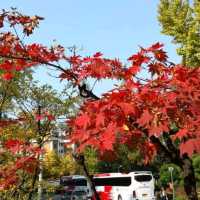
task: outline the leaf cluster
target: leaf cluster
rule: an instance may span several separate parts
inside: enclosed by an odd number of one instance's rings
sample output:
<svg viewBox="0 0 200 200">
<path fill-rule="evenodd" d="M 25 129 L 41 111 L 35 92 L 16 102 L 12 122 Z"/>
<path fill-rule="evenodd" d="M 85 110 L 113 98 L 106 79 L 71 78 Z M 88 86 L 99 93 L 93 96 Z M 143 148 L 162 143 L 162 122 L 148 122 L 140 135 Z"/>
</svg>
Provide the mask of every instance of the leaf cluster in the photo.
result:
<svg viewBox="0 0 200 200">
<path fill-rule="evenodd" d="M 200 36 L 199 32 L 200 26 L 200 2 L 197 0 L 192 1 L 190 4 L 188 0 L 160 0 L 158 11 L 158 19 L 162 29 L 161 32 L 166 35 L 172 36 L 174 43 L 178 44 L 177 51 L 178 55 L 182 56 L 182 63 L 187 66 L 194 67 L 198 67 L 200 64 L 200 44 L 199 46 Z"/>
</svg>

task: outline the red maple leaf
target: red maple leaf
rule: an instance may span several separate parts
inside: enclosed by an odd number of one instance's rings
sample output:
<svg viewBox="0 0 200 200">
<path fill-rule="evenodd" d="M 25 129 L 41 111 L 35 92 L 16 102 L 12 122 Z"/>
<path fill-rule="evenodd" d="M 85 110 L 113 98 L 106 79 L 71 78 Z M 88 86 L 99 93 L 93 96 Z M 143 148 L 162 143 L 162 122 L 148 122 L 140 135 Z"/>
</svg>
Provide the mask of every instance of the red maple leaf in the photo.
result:
<svg viewBox="0 0 200 200">
<path fill-rule="evenodd" d="M 24 69 L 24 67 L 22 66 L 17 65 L 19 66 L 15 66 L 15 70 L 18 71 L 20 71 Z"/>
<path fill-rule="evenodd" d="M 115 142 L 115 135 L 117 131 L 117 129 L 116 124 L 112 123 L 110 123 L 106 129 L 106 130 L 102 132 L 100 140 L 102 143 L 102 144 L 101 148 L 105 150 L 103 151 L 108 150 L 113 150 L 113 145 Z"/>
<path fill-rule="evenodd" d="M 188 140 L 187 141 L 180 144 L 180 148 L 181 154 L 182 154 L 186 153 L 190 155 L 190 156 L 194 153 L 200 152 L 200 138 L 197 138 Z"/>
<path fill-rule="evenodd" d="M 44 116 L 42 115 L 38 115 L 38 113 L 35 117 L 36 121 L 40 121 L 44 119 Z"/>
<path fill-rule="evenodd" d="M 6 148 L 7 149 L 13 153 L 15 154 L 16 153 L 20 151 L 22 147 L 22 146 L 24 143 L 25 142 L 15 139 L 11 139 L 7 141 L 6 141 L 4 145 Z"/>
<path fill-rule="evenodd" d="M 165 62 L 166 61 L 168 57 L 166 53 L 167 52 L 165 52 L 161 49 L 159 50 L 157 50 L 153 52 L 155 57 L 158 61 Z"/>
<path fill-rule="evenodd" d="M 188 132 L 188 130 L 183 128 L 184 129 L 180 129 L 173 138 L 176 139 L 177 138 L 181 139 L 185 137 L 186 137 L 186 136 Z"/>
<path fill-rule="evenodd" d="M 154 44 L 150 47 L 146 49 L 149 51 L 154 51 L 159 49 L 163 47 L 164 45 L 161 43 L 158 42 Z"/>
<path fill-rule="evenodd" d="M 100 125 L 104 126 L 105 122 L 105 118 L 104 113 L 99 113 L 96 117 L 96 126 L 99 127 Z"/>
<path fill-rule="evenodd" d="M 137 121 L 137 123 L 141 126 L 145 126 L 150 123 L 153 118 L 153 115 L 148 111 L 150 110 L 145 109 L 142 114 L 141 116 Z"/>
<path fill-rule="evenodd" d="M 13 79 L 14 76 L 13 73 L 9 72 L 7 72 L 1 75 L 2 79 L 8 81 L 12 79 Z"/>
<path fill-rule="evenodd" d="M 160 134 L 162 134 L 164 132 L 168 132 L 169 130 L 168 125 L 165 123 L 161 123 L 158 125 L 152 125 L 149 129 L 149 136 L 153 135 L 160 136 Z"/>
<path fill-rule="evenodd" d="M 141 67 L 138 65 L 134 65 L 130 67 L 125 71 L 125 75 L 126 79 L 130 79 L 129 80 L 141 70 Z"/>
<path fill-rule="evenodd" d="M 93 57 L 97 58 L 102 56 L 103 54 L 100 52 L 98 52 L 94 54 Z"/>
<path fill-rule="evenodd" d="M 139 54 L 133 55 L 127 59 L 129 60 L 127 61 L 132 61 L 132 64 L 138 66 L 140 66 L 144 63 L 148 63 L 150 60 L 151 59 L 147 56 L 141 53 L 137 53 Z"/>
<path fill-rule="evenodd" d="M 130 103 L 119 102 L 118 104 L 121 108 L 125 115 L 133 114 L 135 111 L 135 107 Z"/>
<path fill-rule="evenodd" d="M 75 119 L 75 125 L 81 127 L 83 127 L 85 130 L 86 128 L 90 122 L 90 118 L 87 114 L 83 114 L 79 116 Z"/>
</svg>

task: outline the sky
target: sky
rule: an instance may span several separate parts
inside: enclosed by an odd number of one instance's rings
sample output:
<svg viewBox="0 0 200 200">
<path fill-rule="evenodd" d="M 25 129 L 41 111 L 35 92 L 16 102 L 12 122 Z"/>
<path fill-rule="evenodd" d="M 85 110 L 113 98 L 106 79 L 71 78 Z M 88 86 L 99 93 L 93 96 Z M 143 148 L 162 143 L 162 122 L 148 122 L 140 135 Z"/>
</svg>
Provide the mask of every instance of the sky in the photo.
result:
<svg viewBox="0 0 200 200">
<path fill-rule="evenodd" d="M 32 42 L 36 42 L 48 45 L 52 44 L 53 39 L 57 41 L 57 43 L 61 44 L 65 47 L 69 47 L 75 45 L 81 49 L 80 52 L 81 55 L 89 55 L 99 51 L 101 51 L 106 57 L 113 58 L 117 57 L 125 61 L 131 55 L 137 52 L 139 46 L 146 47 L 158 41 L 165 44 L 165 49 L 168 53 L 170 59 L 169 60 L 176 63 L 180 61 L 180 59 L 176 54 L 176 46 L 171 43 L 171 38 L 161 34 L 161 28 L 159 25 L 157 18 L 157 8 L 159 0 L 102 0 L 100 1 L 94 0 L 16 0 L 1 0 L 1 8 L 8 9 L 11 7 L 17 7 L 18 10 L 28 15 L 38 15 L 43 17 L 46 19 L 41 23 L 39 28 L 31 39 Z M 47 72 L 40 68 L 35 76 L 38 79 L 43 83 L 51 83 L 55 88 L 59 88 L 59 82 L 54 78 L 47 76 Z M 112 83 L 107 81 L 96 89 L 98 94 L 103 90 L 111 89 Z"/>
</svg>

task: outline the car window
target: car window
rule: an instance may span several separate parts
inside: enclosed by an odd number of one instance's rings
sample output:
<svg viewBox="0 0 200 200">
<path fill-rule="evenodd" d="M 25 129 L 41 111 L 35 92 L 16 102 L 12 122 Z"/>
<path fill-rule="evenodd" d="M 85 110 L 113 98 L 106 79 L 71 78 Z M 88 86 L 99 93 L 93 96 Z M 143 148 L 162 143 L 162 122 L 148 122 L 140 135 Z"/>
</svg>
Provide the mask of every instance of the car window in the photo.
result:
<svg viewBox="0 0 200 200">
<path fill-rule="evenodd" d="M 136 181 L 141 182 L 147 182 L 152 180 L 152 176 L 150 175 L 137 175 L 134 177 Z"/>
</svg>

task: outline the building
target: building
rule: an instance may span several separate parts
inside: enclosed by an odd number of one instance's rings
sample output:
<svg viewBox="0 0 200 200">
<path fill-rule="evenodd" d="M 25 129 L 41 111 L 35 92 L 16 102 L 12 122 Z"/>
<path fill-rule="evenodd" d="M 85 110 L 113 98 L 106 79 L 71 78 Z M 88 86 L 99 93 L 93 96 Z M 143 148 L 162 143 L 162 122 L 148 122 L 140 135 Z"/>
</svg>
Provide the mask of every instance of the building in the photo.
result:
<svg viewBox="0 0 200 200">
<path fill-rule="evenodd" d="M 67 151 L 69 148 L 68 149 L 67 145 L 70 141 L 71 140 L 67 138 L 67 136 L 66 131 L 60 130 L 61 129 L 57 129 L 53 131 L 52 132 L 51 136 L 49 136 L 44 145 L 44 148 L 48 151 L 53 151 L 60 155 L 64 155 Z"/>
</svg>

